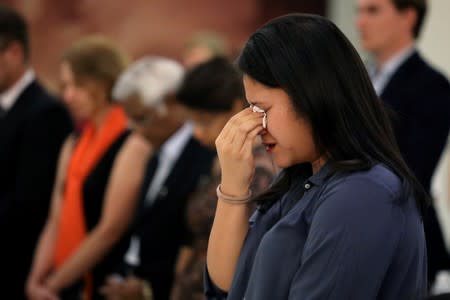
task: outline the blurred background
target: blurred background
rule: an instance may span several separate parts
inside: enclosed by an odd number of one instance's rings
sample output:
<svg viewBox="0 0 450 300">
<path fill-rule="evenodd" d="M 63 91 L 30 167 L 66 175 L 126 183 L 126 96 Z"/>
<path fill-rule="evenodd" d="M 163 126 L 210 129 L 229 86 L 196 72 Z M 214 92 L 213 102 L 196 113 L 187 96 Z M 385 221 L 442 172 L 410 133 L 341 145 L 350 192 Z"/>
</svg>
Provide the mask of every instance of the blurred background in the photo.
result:
<svg viewBox="0 0 450 300">
<path fill-rule="evenodd" d="M 305 12 L 323 15 L 332 19 L 346 34 L 365 59 L 367 55 L 361 51 L 354 23 L 355 9 L 355 0 L 226 0 L 52 0 L 0 0 L 0 2 L 13 6 L 24 14 L 29 23 L 32 49 L 32 62 L 41 80 L 53 91 L 57 88 L 58 61 L 62 51 L 73 41 L 82 36 L 91 33 L 102 33 L 118 41 L 120 46 L 134 59 L 147 54 L 166 56 L 180 60 L 182 56 L 184 46 L 194 33 L 205 30 L 217 32 L 229 40 L 231 53 L 237 54 L 250 33 L 270 18 L 290 12 Z M 429 0 L 430 7 L 419 43 L 419 47 L 427 59 L 446 75 L 450 77 L 450 40 L 447 35 L 450 28 L 450 0 Z"/>
</svg>

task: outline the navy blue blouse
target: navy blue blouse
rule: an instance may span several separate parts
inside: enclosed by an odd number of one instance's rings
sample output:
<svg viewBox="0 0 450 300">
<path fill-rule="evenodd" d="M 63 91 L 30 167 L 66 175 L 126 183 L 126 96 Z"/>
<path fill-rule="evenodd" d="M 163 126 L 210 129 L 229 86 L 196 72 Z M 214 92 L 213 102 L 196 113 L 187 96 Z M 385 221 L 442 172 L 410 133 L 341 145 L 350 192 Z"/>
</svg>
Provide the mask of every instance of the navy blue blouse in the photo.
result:
<svg viewBox="0 0 450 300">
<path fill-rule="evenodd" d="M 208 299 L 255 299 L 259 300 L 288 299 L 423 299 L 426 293 L 427 272 L 426 247 L 422 221 L 413 197 L 405 198 L 402 183 L 395 174 L 382 165 L 376 165 L 369 170 L 327 178 L 328 166 L 324 166 L 321 170 L 306 180 L 299 180 L 284 196 L 266 211 L 259 209 L 250 217 L 250 227 L 239 260 L 231 288 L 228 294 L 218 289 L 205 271 L 205 292 Z"/>
</svg>

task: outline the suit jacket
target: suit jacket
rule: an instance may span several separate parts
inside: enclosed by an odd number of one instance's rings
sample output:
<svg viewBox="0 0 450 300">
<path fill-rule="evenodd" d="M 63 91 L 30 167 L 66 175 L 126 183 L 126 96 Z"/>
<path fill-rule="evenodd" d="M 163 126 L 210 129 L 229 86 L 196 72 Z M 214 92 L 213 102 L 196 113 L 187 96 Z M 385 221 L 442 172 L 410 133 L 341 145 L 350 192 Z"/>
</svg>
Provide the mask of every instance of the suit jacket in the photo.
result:
<svg viewBox="0 0 450 300">
<path fill-rule="evenodd" d="M 160 191 L 150 207 L 144 205 L 146 192 L 154 174 L 156 156 L 150 160 L 141 195 L 141 207 L 134 232 L 138 234 L 141 240 L 140 255 L 140 264 L 137 273 L 151 282 L 155 295 L 155 299 L 165 299 L 172 282 L 175 263 L 180 246 L 189 237 L 186 222 L 186 207 L 188 198 L 196 189 L 202 178 L 209 177 L 216 152 L 203 146 L 198 141 L 191 137 L 184 148 Z M 158 290 L 158 285 L 167 290 L 162 293 Z M 159 294 L 165 294 L 160 298 Z M 154 282 L 156 280 L 161 282 Z"/>
<path fill-rule="evenodd" d="M 31 264 L 34 248 L 47 216 L 60 148 L 65 138 L 72 129 L 72 124 L 70 116 L 61 103 L 52 97 L 42 88 L 38 82 L 33 81 L 19 96 L 17 100 L 5 116 L 0 117 L 0 234 L 2 238 L 2 247 L 0 247 L 0 264 L 2 268 L 0 275 L 0 283 L 3 295 L 10 295 L 11 299 L 23 299 L 24 284 Z"/>
<path fill-rule="evenodd" d="M 393 119 L 394 128 L 400 149 L 407 163 L 426 190 L 429 190 L 431 177 L 446 142 L 450 127 L 450 84 L 447 79 L 424 61 L 418 53 L 414 52 L 397 70 L 393 75 L 380 96 L 394 111 L 396 115 Z"/>
<path fill-rule="evenodd" d="M 429 191 L 431 178 L 446 142 L 450 126 L 450 85 L 447 79 L 423 60 L 419 53 L 414 52 L 395 72 L 380 96 L 394 111 L 393 123 L 395 132 L 400 149 L 406 162 L 427 191 Z M 431 282 L 436 274 L 439 269 L 450 268 L 450 258 L 445 249 L 440 229 L 436 220 L 434 209 L 430 207 L 428 215 L 424 222 L 427 241 L 428 255 L 428 274 Z"/>
</svg>

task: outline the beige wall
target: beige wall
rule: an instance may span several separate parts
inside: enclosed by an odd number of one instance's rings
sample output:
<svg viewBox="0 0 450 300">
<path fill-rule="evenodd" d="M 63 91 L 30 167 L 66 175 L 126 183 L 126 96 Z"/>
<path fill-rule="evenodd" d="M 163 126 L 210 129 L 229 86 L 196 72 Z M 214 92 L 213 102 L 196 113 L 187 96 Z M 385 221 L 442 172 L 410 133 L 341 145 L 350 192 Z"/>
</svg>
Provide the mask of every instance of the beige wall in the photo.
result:
<svg viewBox="0 0 450 300">
<path fill-rule="evenodd" d="M 430 9 L 426 21 L 419 43 L 419 47 L 432 64 L 442 71 L 450 78 L 450 0 L 428 0 Z"/>
<path fill-rule="evenodd" d="M 440 70 L 450 79 L 450 0 L 428 0 L 429 5 L 429 9 L 422 33 L 418 45 L 423 54 L 434 66 Z M 355 0 L 329 0 L 329 4 L 327 14 L 340 28 L 350 39 L 364 58 L 366 55 L 359 46 L 358 35 L 354 25 L 355 13 Z"/>
<path fill-rule="evenodd" d="M 232 48 L 239 48 L 259 23 L 262 12 L 261 1 L 255 0 L 139 0 L 32 0 L 25 1 L 16 0 L 0 0 L 0 2 L 7 2 L 24 14 L 30 26 L 32 63 L 42 81 L 52 89 L 56 90 L 60 55 L 74 41 L 82 36 L 94 33 L 101 33 L 112 38 L 128 53 L 131 58 L 135 58 L 145 55 L 163 55 L 177 59 L 181 58 L 184 44 L 195 32 L 203 30 L 213 30 L 222 34 L 230 40 Z"/>
<path fill-rule="evenodd" d="M 32 62 L 41 80 L 48 86 L 56 89 L 58 73 L 59 58 L 66 47 L 81 36 L 93 33 L 102 33 L 116 40 L 133 59 L 144 55 L 163 55 L 177 59 L 181 58 L 183 46 L 193 33 L 203 30 L 213 30 L 222 34 L 230 40 L 231 48 L 237 52 L 252 32 L 269 18 L 292 11 L 323 13 L 326 0 L 181 0 L 22 0 L 0 0 L 0 3 L 5 3 L 14 7 L 24 14 L 30 26 Z"/>
</svg>

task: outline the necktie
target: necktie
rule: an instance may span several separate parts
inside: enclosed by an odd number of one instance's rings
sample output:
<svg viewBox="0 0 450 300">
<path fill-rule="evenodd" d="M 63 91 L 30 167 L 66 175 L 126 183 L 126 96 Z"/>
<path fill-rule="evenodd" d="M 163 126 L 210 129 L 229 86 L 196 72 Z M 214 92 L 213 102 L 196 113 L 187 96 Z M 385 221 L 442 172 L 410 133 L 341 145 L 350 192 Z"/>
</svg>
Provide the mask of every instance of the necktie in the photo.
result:
<svg viewBox="0 0 450 300">
<path fill-rule="evenodd" d="M 155 196 L 154 194 L 152 195 L 148 192 L 150 192 L 150 187 L 154 184 L 155 178 L 160 162 L 159 163 L 160 157 L 160 150 L 153 155 L 153 156 L 149 165 L 148 166 L 147 171 L 146 178 L 150 178 L 149 185 L 145 188 L 147 188 L 144 202 L 145 202 L 144 206 L 149 206 L 152 202 L 152 201 Z"/>
<path fill-rule="evenodd" d="M 147 185 L 142 187 L 141 196 L 139 204 L 138 215 L 135 220 L 138 224 L 143 222 L 145 218 L 142 216 L 145 216 L 146 208 L 148 208 L 147 204 L 149 200 L 147 200 L 147 198 L 148 190 L 154 178 L 154 176 L 158 167 L 159 155 L 159 151 L 157 151 L 150 160 L 147 166 L 144 182 L 148 184 Z"/>
</svg>

